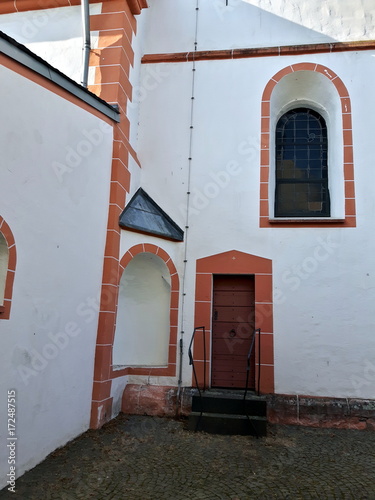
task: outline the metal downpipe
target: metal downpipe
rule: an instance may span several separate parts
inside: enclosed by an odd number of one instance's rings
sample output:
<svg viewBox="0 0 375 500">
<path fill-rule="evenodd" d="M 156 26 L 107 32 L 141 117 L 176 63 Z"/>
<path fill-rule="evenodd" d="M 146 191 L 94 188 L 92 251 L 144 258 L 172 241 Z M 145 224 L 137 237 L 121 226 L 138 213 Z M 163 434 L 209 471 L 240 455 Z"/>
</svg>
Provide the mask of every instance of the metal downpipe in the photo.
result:
<svg viewBox="0 0 375 500">
<path fill-rule="evenodd" d="M 184 267 L 182 279 L 182 291 L 181 314 L 181 335 L 179 343 L 179 372 L 178 385 L 176 397 L 176 415 L 177 417 L 181 405 L 182 389 L 182 370 L 183 366 L 184 342 L 185 315 L 186 277 L 188 257 L 189 222 L 190 194 L 192 159 L 192 151 L 194 124 L 194 110 L 195 88 L 195 79 L 196 63 L 193 57 L 193 59 L 191 93 L 190 124 L 189 151 L 188 164 L 187 189 L 186 208 L 185 234 L 184 245 Z M 199 1 L 201 0 L 196 0 L 195 15 L 194 53 L 197 51 L 198 39 Z"/>
<path fill-rule="evenodd" d="M 89 0 L 81 0 L 82 25 L 83 37 L 83 60 L 82 75 L 82 79 L 81 83 L 83 87 L 87 88 L 88 84 L 88 80 L 89 62 L 91 48 L 90 25 L 90 19 Z"/>
</svg>

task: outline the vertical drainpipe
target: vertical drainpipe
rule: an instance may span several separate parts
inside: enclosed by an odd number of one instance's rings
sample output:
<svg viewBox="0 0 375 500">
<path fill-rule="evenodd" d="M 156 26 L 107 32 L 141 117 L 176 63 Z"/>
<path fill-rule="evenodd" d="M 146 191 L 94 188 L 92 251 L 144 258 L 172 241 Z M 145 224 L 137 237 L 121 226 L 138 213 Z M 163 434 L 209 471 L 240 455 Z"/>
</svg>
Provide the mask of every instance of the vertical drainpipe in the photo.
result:
<svg viewBox="0 0 375 500">
<path fill-rule="evenodd" d="M 194 113 L 195 85 L 195 77 L 196 65 L 194 56 L 193 55 L 192 76 L 190 117 L 189 148 L 187 184 L 186 212 L 185 227 L 184 250 L 184 268 L 182 278 L 182 291 L 181 314 L 181 335 L 179 343 L 179 373 L 178 386 L 176 398 L 176 415 L 177 417 L 181 403 L 182 391 L 182 372 L 184 337 L 184 333 L 185 317 L 184 313 L 185 309 L 185 300 L 186 290 L 185 286 L 186 282 L 186 274 L 188 258 L 189 217 L 190 199 L 191 189 L 190 191 L 191 181 L 192 157 L 193 131 L 194 127 L 193 123 Z M 197 51 L 198 41 L 198 32 L 199 6 L 200 0 L 196 0 L 195 17 L 194 53 Z"/>
<path fill-rule="evenodd" d="M 89 0 L 81 0 L 81 4 L 83 36 L 83 57 L 82 80 L 81 85 L 87 89 L 88 83 L 89 59 L 91 50 L 90 29 L 90 21 Z"/>
</svg>

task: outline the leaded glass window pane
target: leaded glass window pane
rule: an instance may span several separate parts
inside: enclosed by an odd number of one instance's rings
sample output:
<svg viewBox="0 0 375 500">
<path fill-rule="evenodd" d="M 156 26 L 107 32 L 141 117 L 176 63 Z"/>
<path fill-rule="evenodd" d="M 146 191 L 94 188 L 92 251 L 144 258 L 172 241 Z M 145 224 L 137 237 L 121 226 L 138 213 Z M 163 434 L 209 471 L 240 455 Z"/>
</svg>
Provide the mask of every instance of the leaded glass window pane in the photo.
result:
<svg viewBox="0 0 375 500">
<path fill-rule="evenodd" d="M 327 143 L 327 129 L 323 117 L 311 109 L 305 108 L 297 108 L 286 113 L 279 119 L 276 129 L 276 180 L 275 217 L 328 217 L 330 213 L 330 206 L 328 186 Z"/>
</svg>

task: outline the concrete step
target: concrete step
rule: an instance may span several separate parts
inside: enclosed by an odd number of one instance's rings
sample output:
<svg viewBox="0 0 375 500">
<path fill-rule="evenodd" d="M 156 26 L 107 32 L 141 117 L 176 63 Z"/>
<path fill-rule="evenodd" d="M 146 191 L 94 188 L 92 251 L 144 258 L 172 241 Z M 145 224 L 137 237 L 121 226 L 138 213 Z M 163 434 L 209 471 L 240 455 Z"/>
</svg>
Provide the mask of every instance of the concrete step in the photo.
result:
<svg viewBox="0 0 375 500">
<path fill-rule="evenodd" d="M 267 403 L 264 397 L 252 396 L 248 397 L 244 400 L 242 395 L 225 394 L 212 392 L 202 393 L 202 398 L 197 395 L 193 395 L 192 400 L 192 412 L 218 413 L 240 415 L 245 415 L 266 417 L 267 413 Z"/>
<path fill-rule="evenodd" d="M 201 431 L 214 434 L 235 435 L 248 435 L 267 436 L 267 420 L 265 417 L 255 416 L 248 417 L 244 415 L 240 415 L 217 413 L 207 413 L 193 412 L 189 415 L 188 424 L 188 430 Z"/>
</svg>

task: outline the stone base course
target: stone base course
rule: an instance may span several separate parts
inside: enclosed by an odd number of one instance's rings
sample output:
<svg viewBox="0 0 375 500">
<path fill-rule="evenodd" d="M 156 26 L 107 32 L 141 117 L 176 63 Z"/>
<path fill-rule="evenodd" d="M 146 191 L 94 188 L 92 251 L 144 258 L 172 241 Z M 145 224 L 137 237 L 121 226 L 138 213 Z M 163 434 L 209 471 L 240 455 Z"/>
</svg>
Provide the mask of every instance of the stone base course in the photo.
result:
<svg viewBox="0 0 375 500">
<path fill-rule="evenodd" d="M 276 395 L 271 395 L 267 397 L 268 409 L 268 419 L 270 423 L 281 424 L 298 425 L 328 428 L 341 428 L 363 430 L 375 430 L 375 400 L 337 398 L 326 398 L 302 396 Z"/>
<path fill-rule="evenodd" d="M 292 425 L 298 425 L 327 428 L 342 428 L 362 430 L 375 430 L 375 400 L 336 398 L 330 398 L 290 395 L 266 395 L 268 408 L 267 415 L 269 423 Z M 197 389 L 185 387 L 181 389 L 181 396 L 177 405 L 177 388 L 169 386 L 160 386 L 128 384 L 125 389 L 122 401 L 122 411 L 129 414 L 140 415 L 176 417 L 175 416 L 188 416 L 191 411 L 192 395 Z"/>
</svg>

